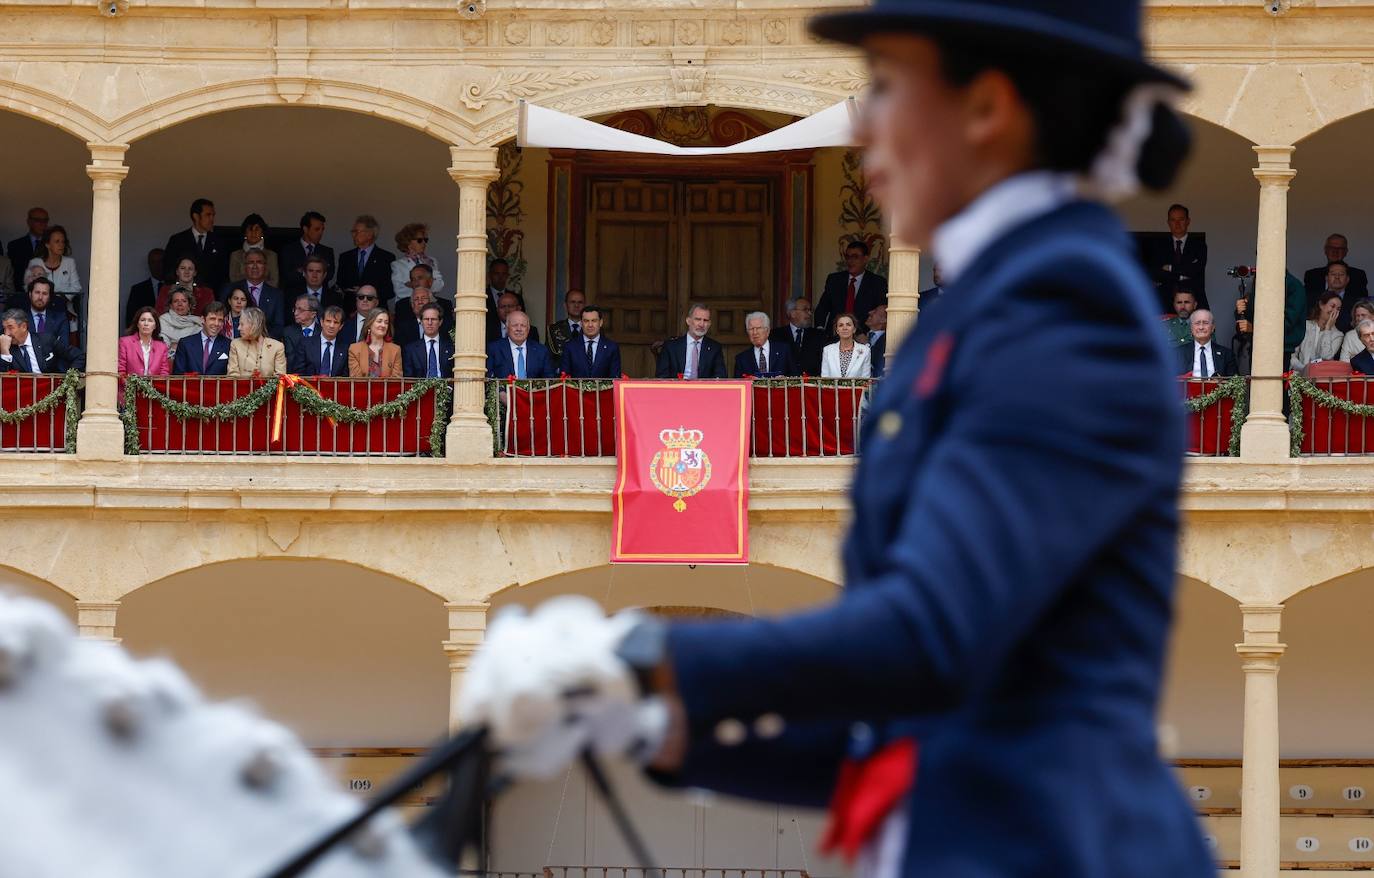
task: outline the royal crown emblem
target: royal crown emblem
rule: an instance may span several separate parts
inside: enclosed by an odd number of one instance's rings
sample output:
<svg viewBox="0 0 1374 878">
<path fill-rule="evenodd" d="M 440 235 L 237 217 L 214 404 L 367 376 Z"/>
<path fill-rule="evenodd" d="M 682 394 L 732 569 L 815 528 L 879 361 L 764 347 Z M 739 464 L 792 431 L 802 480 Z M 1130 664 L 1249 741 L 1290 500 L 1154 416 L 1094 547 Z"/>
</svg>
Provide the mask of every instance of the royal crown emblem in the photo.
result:
<svg viewBox="0 0 1374 878">
<path fill-rule="evenodd" d="M 676 429 L 669 428 L 661 431 L 659 435 L 665 449 L 655 453 L 650 465 L 650 478 L 655 487 L 664 494 L 676 498 L 672 508 L 682 513 L 687 507 L 685 500 L 702 490 L 708 484 L 711 474 L 711 464 L 707 455 L 698 447 L 704 439 L 704 433 L 700 430 L 680 427 Z"/>
</svg>

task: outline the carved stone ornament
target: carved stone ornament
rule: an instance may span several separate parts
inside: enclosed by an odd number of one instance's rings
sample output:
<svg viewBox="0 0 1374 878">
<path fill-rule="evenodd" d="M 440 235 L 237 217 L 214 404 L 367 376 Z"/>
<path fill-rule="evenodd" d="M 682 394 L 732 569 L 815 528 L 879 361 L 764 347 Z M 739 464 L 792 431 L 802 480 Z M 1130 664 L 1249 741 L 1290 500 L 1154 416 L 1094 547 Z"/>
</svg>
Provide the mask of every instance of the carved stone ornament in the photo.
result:
<svg viewBox="0 0 1374 878">
<path fill-rule="evenodd" d="M 732 20 L 724 24 L 720 31 L 720 38 L 725 44 L 733 46 L 738 44 L 744 41 L 747 35 L 746 29 L 743 23 L 737 20 Z"/>
<path fill-rule="evenodd" d="M 658 39 L 658 32 L 655 25 L 648 23 L 641 23 L 635 27 L 635 39 L 641 46 L 650 46 L 655 44 Z"/>
<path fill-rule="evenodd" d="M 480 110 L 490 101 L 504 101 L 511 102 L 543 92 L 580 84 L 598 79 L 600 74 L 590 71 L 578 71 L 566 72 L 537 71 L 499 72 L 483 82 L 469 82 L 462 90 L 461 99 L 469 110 Z"/>
<path fill-rule="evenodd" d="M 867 72 L 856 69 L 837 69 L 826 71 L 814 71 L 798 70 L 788 71 L 783 74 L 785 79 L 802 82 L 809 85 L 825 87 L 851 93 L 861 91 L 868 87 L 870 81 Z"/>
<path fill-rule="evenodd" d="M 485 23 L 480 21 L 468 21 L 462 23 L 460 30 L 460 35 L 463 42 L 468 45 L 477 45 L 485 43 L 487 36 L 487 27 Z"/>
<path fill-rule="evenodd" d="M 486 10 L 486 0 L 459 0 L 458 7 L 460 15 L 468 19 L 476 19 L 482 17 Z"/>
<path fill-rule="evenodd" d="M 781 44 L 786 40 L 788 33 L 787 23 L 779 19 L 769 19 L 763 23 L 763 34 L 765 39 L 771 44 Z"/>
<path fill-rule="evenodd" d="M 566 23 L 556 23 L 551 25 L 547 28 L 546 35 L 547 39 L 550 44 L 562 46 L 569 42 L 572 37 L 572 26 Z"/>
<path fill-rule="evenodd" d="M 617 25 L 613 20 L 607 19 L 603 19 L 594 24 L 591 31 L 593 41 L 598 45 L 605 46 L 613 41 L 617 32 Z"/>
<path fill-rule="evenodd" d="M 671 69 L 671 75 L 677 104 L 690 104 L 702 102 L 705 87 L 706 71 L 704 67 L 695 66 L 691 67 L 676 66 Z"/>
<path fill-rule="evenodd" d="M 507 43 L 513 45 L 523 45 L 529 40 L 530 28 L 528 23 L 524 21 L 512 21 L 505 26 L 504 32 L 505 38 Z"/>
<path fill-rule="evenodd" d="M 695 45 L 701 40 L 702 34 L 702 29 L 701 24 L 695 21 L 684 21 L 677 24 L 677 43 L 684 45 Z"/>
</svg>

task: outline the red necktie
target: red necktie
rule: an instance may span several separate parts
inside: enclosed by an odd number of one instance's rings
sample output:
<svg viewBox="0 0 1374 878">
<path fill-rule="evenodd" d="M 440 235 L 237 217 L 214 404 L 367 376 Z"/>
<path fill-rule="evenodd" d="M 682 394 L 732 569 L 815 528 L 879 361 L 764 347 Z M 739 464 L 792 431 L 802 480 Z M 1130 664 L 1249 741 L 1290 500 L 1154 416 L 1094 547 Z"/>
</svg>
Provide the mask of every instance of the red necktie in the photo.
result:
<svg viewBox="0 0 1374 878">
<path fill-rule="evenodd" d="M 846 297 L 844 311 L 853 314 L 855 308 L 856 290 L 856 276 L 851 276 L 849 280 Z"/>
</svg>

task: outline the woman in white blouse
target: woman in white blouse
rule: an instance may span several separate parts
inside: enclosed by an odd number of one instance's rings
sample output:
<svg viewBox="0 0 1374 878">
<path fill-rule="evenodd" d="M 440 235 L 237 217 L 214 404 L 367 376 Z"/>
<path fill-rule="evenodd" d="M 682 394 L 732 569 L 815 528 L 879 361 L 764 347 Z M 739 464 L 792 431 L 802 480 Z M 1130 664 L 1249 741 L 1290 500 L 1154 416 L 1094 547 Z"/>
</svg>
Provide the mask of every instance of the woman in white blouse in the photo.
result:
<svg viewBox="0 0 1374 878">
<path fill-rule="evenodd" d="M 1341 298 L 1337 293 L 1328 291 L 1322 294 L 1310 310 L 1304 338 L 1291 358 L 1290 367 L 1295 371 L 1301 371 L 1314 362 L 1335 359 L 1338 355 L 1344 335 L 1335 325 L 1341 308 Z"/>
<path fill-rule="evenodd" d="M 410 297 L 412 290 L 410 283 L 410 272 L 417 264 L 423 264 L 429 267 L 433 274 L 433 281 L 430 287 L 431 292 L 436 294 L 444 289 L 444 281 L 436 261 L 426 253 L 429 236 L 427 226 L 419 223 L 411 223 L 404 226 L 396 233 L 395 238 L 400 254 L 392 263 L 392 275 L 393 291 L 397 300 Z"/>
<path fill-rule="evenodd" d="M 33 257 L 28 264 L 29 268 L 41 268 L 45 277 L 53 282 L 55 292 L 63 295 L 70 305 L 69 310 L 79 319 L 81 315 L 80 300 L 83 289 L 76 262 L 70 255 L 70 244 L 63 225 L 54 225 L 47 228 Z"/>
<path fill-rule="evenodd" d="M 835 319 L 835 330 L 840 340 L 825 347 L 822 356 L 822 378 L 871 378 L 871 347 L 855 341 L 857 321 L 853 314 L 843 312 Z"/>
</svg>

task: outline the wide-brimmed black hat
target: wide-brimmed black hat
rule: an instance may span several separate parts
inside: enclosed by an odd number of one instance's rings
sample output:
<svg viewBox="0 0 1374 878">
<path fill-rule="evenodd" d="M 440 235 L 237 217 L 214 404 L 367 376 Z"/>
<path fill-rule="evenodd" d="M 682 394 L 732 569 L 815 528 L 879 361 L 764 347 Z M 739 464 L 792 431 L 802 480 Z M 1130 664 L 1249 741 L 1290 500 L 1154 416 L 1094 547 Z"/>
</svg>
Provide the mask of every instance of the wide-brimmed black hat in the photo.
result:
<svg viewBox="0 0 1374 878">
<path fill-rule="evenodd" d="M 1160 82 L 1188 89 L 1186 80 L 1147 61 L 1140 34 L 1141 0 L 875 0 L 869 8 L 821 15 L 810 22 L 811 31 L 822 38 L 859 46 L 867 37 L 882 33 L 921 33 L 937 38 L 943 35 L 969 37 L 981 44 L 1001 46 L 1022 55 L 1042 55 L 1056 63 L 1082 62 L 1090 70 L 1110 70 L 1133 82 Z"/>
</svg>

